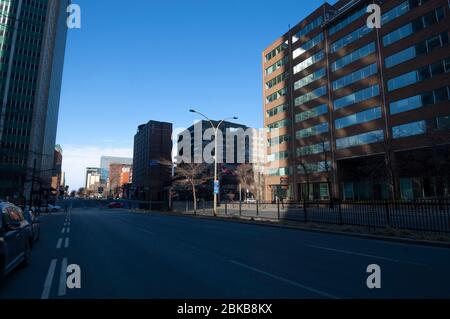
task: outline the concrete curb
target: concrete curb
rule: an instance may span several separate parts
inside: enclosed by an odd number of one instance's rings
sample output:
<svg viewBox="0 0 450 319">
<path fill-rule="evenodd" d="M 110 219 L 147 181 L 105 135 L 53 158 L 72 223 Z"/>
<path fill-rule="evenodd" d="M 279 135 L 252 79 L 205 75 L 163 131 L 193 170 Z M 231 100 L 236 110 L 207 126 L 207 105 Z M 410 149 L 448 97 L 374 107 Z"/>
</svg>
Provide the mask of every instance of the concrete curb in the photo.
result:
<svg viewBox="0 0 450 319">
<path fill-rule="evenodd" d="M 436 247 L 443 248 L 450 248 L 450 243 L 436 241 L 422 240 L 407 238 L 388 236 L 369 234 L 348 232 L 313 228 L 286 224 L 260 220 L 248 220 L 239 218 L 225 217 L 215 217 L 211 216 L 187 214 L 170 212 L 141 212 L 131 211 L 138 214 L 149 214 L 156 213 L 164 215 L 206 219 L 207 220 L 242 223 L 262 226 L 269 227 L 282 228 L 319 233 L 325 233 L 365 239 L 370 239 L 394 242 L 406 244 Z"/>
</svg>

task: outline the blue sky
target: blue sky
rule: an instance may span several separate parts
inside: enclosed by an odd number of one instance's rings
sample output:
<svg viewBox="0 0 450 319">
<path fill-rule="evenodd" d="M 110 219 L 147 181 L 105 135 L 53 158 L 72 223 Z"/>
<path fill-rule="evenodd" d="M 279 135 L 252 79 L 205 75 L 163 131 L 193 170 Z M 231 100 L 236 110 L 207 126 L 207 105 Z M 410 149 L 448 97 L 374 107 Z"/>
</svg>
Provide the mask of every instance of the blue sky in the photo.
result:
<svg viewBox="0 0 450 319">
<path fill-rule="evenodd" d="M 115 0 L 74 0 L 82 9 L 82 29 L 69 31 L 62 91 L 57 142 L 64 148 L 64 161 L 63 168 L 66 172 L 66 181 L 73 189 L 83 186 L 85 166 L 99 166 L 101 155 L 131 156 L 137 126 L 151 120 L 174 122 L 174 128 L 189 127 L 197 118 L 187 110 L 193 107 L 215 119 L 237 115 L 240 123 L 255 127 L 263 127 L 261 54 L 263 50 L 287 30 L 289 24 L 294 25 L 321 4 L 322 0 L 249 1 L 227 0 L 158 1 L 134 0 L 126 2 Z"/>
</svg>

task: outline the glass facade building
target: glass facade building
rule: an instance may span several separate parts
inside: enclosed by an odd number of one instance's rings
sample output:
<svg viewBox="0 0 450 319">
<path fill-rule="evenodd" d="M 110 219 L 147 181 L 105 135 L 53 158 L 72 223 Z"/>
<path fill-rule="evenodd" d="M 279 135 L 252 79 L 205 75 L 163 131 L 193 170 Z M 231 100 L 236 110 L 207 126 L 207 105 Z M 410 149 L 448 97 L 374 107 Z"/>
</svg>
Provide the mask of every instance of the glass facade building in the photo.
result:
<svg viewBox="0 0 450 319">
<path fill-rule="evenodd" d="M 5 198 L 22 198 L 30 193 L 32 168 L 36 162 L 36 171 L 39 178 L 40 187 L 48 187 L 51 183 L 53 156 L 55 145 L 67 31 L 66 25 L 68 0 L 0 0 L 0 97 L 1 101 L 0 126 L 0 197 Z"/>
</svg>

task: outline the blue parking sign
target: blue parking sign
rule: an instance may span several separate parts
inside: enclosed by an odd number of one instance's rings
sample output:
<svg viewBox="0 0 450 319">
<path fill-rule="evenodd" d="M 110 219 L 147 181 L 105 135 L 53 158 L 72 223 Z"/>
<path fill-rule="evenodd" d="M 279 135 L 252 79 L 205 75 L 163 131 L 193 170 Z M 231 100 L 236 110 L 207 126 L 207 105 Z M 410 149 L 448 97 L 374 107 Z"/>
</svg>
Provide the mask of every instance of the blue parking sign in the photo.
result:
<svg viewBox="0 0 450 319">
<path fill-rule="evenodd" d="M 214 181 L 214 194 L 218 195 L 219 194 L 220 186 L 219 181 Z"/>
</svg>

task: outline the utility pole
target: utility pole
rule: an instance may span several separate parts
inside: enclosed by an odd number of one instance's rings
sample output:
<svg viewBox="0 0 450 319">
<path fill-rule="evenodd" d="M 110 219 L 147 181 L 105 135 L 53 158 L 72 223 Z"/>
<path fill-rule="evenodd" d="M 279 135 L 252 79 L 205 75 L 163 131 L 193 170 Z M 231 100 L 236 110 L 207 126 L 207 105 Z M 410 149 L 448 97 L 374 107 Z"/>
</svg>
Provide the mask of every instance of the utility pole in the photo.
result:
<svg viewBox="0 0 450 319">
<path fill-rule="evenodd" d="M 35 175 L 37 162 L 36 157 L 34 160 L 32 176 L 31 185 L 30 194 L 29 205 L 29 209 L 31 210 L 33 202 L 33 195 L 34 187 Z"/>
<path fill-rule="evenodd" d="M 215 126 L 212 120 L 203 114 L 195 110 L 191 109 L 190 112 L 198 114 L 204 117 L 211 125 L 215 133 L 215 137 L 214 170 L 214 189 L 215 187 L 214 193 L 213 212 L 215 217 L 217 214 L 217 205 L 218 193 L 221 193 L 220 192 L 220 185 L 218 179 L 218 164 L 217 160 L 218 148 L 218 133 L 221 125 L 227 120 L 236 120 L 239 118 L 235 117 L 226 118 L 222 120 L 221 120 L 217 126 Z M 216 192 L 216 184 L 217 186 L 218 192 L 217 194 Z"/>
</svg>

